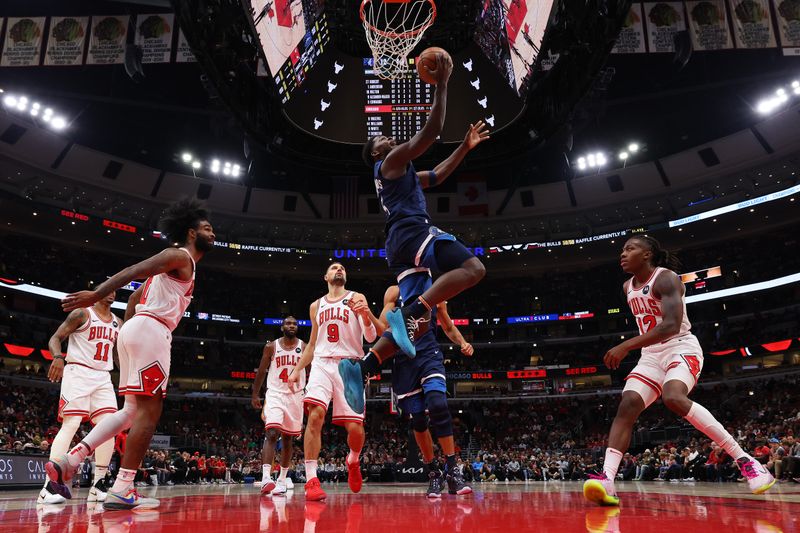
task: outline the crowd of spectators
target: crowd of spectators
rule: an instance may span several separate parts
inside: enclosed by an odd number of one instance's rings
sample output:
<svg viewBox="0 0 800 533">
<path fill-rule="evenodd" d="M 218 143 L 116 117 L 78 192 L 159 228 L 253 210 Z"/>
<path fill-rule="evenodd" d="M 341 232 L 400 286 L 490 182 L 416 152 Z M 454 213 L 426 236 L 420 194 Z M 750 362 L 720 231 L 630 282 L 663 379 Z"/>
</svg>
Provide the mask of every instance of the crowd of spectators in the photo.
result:
<svg viewBox="0 0 800 533">
<path fill-rule="evenodd" d="M 552 398 L 461 402 L 451 407 L 461 466 L 467 479 L 476 482 L 581 480 L 598 469 L 619 396 L 614 394 Z M 182 397 L 168 398 L 157 432 L 171 437 L 171 450 L 150 450 L 142 464 L 138 482 L 153 484 L 241 483 L 261 477 L 260 454 L 264 431 L 257 412 L 243 401 Z M 800 377 L 785 375 L 758 382 L 742 382 L 697 389 L 692 398 L 708 407 L 744 446 L 782 481 L 797 481 L 800 477 L 800 444 L 796 439 L 800 424 Z M 644 413 L 637 424 L 631 450 L 624 456 L 619 475 L 624 480 L 663 481 L 733 481 L 741 478 L 733 458 L 658 403 Z M 35 383 L 21 385 L 17 377 L 12 385 L 0 380 L 0 453 L 46 453 L 58 428 L 55 413 L 58 402 L 57 388 Z M 366 426 L 367 441 L 361 457 L 366 480 L 390 482 L 408 461 L 418 462 L 406 421 L 388 413 L 385 404 L 369 402 Z M 328 423 L 324 428 L 319 463 L 320 478 L 324 482 L 340 482 L 347 479 L 343 461 L 348 451 L 344 431 Z M 303 482 L 302 441 L 295 442 L 294 467 L 289 475 L 296 481 Z M 85 424 L 75 437 L 77 443 L 90 428 Z"/>
</svg>

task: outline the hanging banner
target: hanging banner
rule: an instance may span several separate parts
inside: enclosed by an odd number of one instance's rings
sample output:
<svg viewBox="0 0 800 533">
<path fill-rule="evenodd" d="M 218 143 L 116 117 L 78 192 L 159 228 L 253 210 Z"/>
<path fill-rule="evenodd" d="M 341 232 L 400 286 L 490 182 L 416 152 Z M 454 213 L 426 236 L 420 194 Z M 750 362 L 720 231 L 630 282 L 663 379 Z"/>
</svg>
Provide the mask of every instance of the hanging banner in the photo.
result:
<svg viewBox="0 0 800 533">
<path fill-rule="evenodd" d="M 646 53 L 642 6 L 640 3 L 633 3 L 631 7 L 615 43 L 612 53 L 619 54 L 642 53 Z"/>
<path fill-rule="evenodd" d="M 777 46 L 775 34 L 773 30 L 768 0 L 728 0 L 729 5 L 732 15 L 735 40 L 737 48 L 773 48 Z M 799 6 L 800 1 L 794 0 Z"/>
<path fill-rule="evenodd" d="M 695 51 L 720 50 L 733 48 L 733 43 L 727 19 L 725 0 L 686 1 L 692 43 Z"/>
<path fill-rule="evenodd" d="M 773 7 L 775 12 L 781 44 L 784 49 L 784 55 L 800 55 L 800 0 L 772 0 Z"/>
<path fill-rule="evenodd" d="M 179 29 L 178 36 L 178 41 L 176 53 L 175 62 L 179 63 L 188 62 L 196 62 L 196 59 L 182 30 Z"/>
<path fill-rule="evenodd" d="M 84 48 L 89 21 L 89 17 L 50 17 L 50 26 L 44 64 L 55 66 L 63 66 L 82 65 Z"/>
<path fill-rule="evenodd" d="M 129 16 L 93 16 L 91 21 L 92 25 L 90 43 L 86 64 L 120 64 L 124 62 L 125 46 L 129 21 Z"/>
<path fill-rule="evenodd" d="M 16 67 L 21 66 L 38 66 L 40 62 L 41 47 L 45 17 L 28 17 L 22 18 L 8 17 L 6 25 L 6 34 L 0 66 Z"/>
<path fill-rule="evenodd" d="M 174 14 L 139 14 L 137 18 L 136 38 L 135 42 L 142 48 L 142 63 L 166 63 L 170 62 L 172 48 L 173 26 Z"/>
<path fill-rule="evenodd" d="M 653 53 L 666 52 L 674 52 L 674 35 L 679 31 L 686 30 L 686 24 L 683 12 L 683 2 L 659 2 L 657 3 L 645 3 L 644 7 L 646 18 L 649 51 Z"/>
</svg>

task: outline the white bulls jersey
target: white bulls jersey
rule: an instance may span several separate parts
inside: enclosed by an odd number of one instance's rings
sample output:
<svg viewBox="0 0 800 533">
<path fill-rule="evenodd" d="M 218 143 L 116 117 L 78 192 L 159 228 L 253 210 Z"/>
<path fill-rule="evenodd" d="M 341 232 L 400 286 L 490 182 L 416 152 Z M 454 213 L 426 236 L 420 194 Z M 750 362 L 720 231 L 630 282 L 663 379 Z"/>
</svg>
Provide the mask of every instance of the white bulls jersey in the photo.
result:
<svg viewBox="0 0 800 533">
<path fill-rule="evenodd" d="M 658 276 L 667 269 L 658 267 L 653 272 L 648 281 L 640 287 L 635 288 L 635 278 L 631 278 L 627 287 L 627 301 L 632 313 L 635 317 L 640 334 L 645 334 L 663 321 L 661 300 L 652 294 L 654 284 Z M 691 327 L 687 314 L 684 288 L 684 292 L 681 297 L 683 309 L 683 316 L 679 333 L 672 338 L 682 336 L 690 333 Z"/>
<path fill-rule="evenodd" d="M 289 388 L 287 383 L 289 375 L 291 374 L 301 357 L 305 344 L 299 338 L 296 346 L 290 349 L 286 349 L 282 346 L 281 339 L 276 339 L 273 344 L 275 348 L 273 356 L 270 363 L 267 380 L 267 390 L 273 392 L 280 392 L 288 394 L 292 392 Z M 301 390 L 305 388 L 306 382 L 306 372 L 302 371 L 297 390 Z"/>
<path fill-rule="evenodd" d="M 361 323 L 358 317 L 347 305 L 348 300 L 353 297 L 354 292 L 348 291 L 343 297 L 335 301 L 331 301 L 325 296 L 319 299 L 317 316 L 312 318 L 317 321 L 318 332 L 314 357 L 343 358 L 361 358 L 363 354 L 363 331 Z"/>
<path fill-rule="evenodd" d="M 96 370 L 109 371 L 113 370 L 113 351 L 121 325 L 121 320 L 116 316 L 112 314 L 110 319 L 106 321 L 96 314 L 91 307 L 86 309 L 88 316 L 86 322 L 69 336 L 66 357 L 66 363 L 82 365 Z"/>
<path fill-rule="evenodd" d="M 185 281 L 172 277 L 167 272 L 148 278 L 145 284 L 140 301 L 136 306 L 136 315 L 147 315 L 161 322 L 172 331 L 176 328 L 186 309 L 190 303 L 194 287 L 195 271 L 195 262 L 186 248 L 178 248 L 187 254 L 192 262 L 192 279 Z"/>
</svg>

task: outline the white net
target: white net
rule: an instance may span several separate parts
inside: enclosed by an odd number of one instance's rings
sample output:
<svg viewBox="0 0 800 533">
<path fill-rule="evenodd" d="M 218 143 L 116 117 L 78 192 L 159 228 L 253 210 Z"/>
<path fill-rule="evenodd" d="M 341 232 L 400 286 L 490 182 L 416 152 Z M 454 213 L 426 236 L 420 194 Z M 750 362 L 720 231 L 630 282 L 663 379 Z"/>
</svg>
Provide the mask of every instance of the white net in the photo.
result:
<svg viewBox="0 0 800 533">
<path fill-rule="evenodd" d="M 401 77 L 407 73 L 409 69 L 407 57 L 420 40 L 425 30 L 432 25 L 436 15 L 435 0 L 362 0 L 360 12 L 368 43 L 373 53 L 374 71 L 377 76 L 384 79 L 393 79 Z"/>
</svg>

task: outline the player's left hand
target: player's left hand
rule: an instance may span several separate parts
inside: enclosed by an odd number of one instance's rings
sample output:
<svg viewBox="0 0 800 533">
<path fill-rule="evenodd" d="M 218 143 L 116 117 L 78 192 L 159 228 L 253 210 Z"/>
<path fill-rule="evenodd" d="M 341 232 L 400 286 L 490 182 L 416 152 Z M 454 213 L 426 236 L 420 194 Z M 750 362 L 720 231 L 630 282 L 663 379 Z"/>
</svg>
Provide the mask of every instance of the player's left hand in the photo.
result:
<svg viewBox="0 0 800 533">
<path fill-rule="evenodd" d="M 468 342 L 464 342 L 460 347 L 462 355 L 470 357 L 474 354 L 474 349 L 472 345 Z"/>
<path fill-rule="evenodd" d="M 464 143 L 468 150 L 472 150 L 480 143 L 490 138 L 489 132 L 485 123 L 481 120 L 475 124 L 471 124 L 465 136 Z"/>
<path fill-rule="evenodd" d="M 349 300 L 347 304 L 350 309 L 358 315 L 364 317 L 368 316 L 369 307 L 367 302 L 365 296 L 361 294 L 358 294 Z"/>
<path fill-rule="evenodd" d="M 262 408 L 262 402 L 260 397 L 258 396 L 252 396 L 251 399 L 251 406 L 255 409 L 261 410 Z"/>
<path fill-rule="evenodd" d="M 605 365 L 612 370 L 619 368 L 621 361 L 629 354 L 629 350 L 623 343 L 614 347 L 607 352 L 603 360 Z"/>
<path fill-rule="evenodd" d="M 48 379 L 52 382 L 57 382 L 61 381 L 65 364 L 64 360 L 60 358 L 56 358 L 52 362 L 48 371 Z"/>
<path fill-rule="evenodd" d="M 86 290 L 66 295 L 62 300 L 62 309 L 66 312 L 70 312 L 76 309 L 86 308 L 91 306 L 99 300 L 96 292 Z"/>
</svg>

